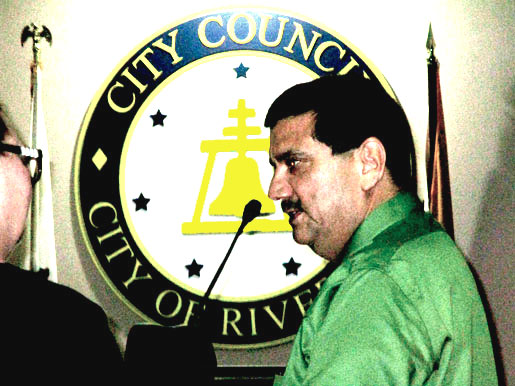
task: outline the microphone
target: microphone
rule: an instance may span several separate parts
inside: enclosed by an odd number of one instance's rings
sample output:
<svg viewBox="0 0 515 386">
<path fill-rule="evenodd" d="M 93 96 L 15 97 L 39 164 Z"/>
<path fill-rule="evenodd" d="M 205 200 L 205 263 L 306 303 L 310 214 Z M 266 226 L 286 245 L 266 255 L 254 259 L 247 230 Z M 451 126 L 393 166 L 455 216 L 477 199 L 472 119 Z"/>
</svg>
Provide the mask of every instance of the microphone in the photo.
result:
<svg viewBox="0 0 515 386">
<path fill-rule="evenodd" d="M 262 205 L 258 200 L 253 199 L 248 202 L 245 207 L 243 213 L 242 217 L 242 221 L 237 233 L 241 234 L 245 226 L 257 217 L 260 213 Z"/>
<path fill-rule="evenodd" d="M 227 261 L 238 238 L 243 232 L 245 226 L 257 217 L 260 213 L 262 204 L 258 200 L 252 199 L 246 205 L 243 212 L 242 219 L 241 223 L 237 231 L 230 247 L 224 259 L 219 267 L 208 288 L 204 296 L 203 301 L 205 306 L 207 301 L 208 300 L 212 290 L 222 271 Z"/>
</svg>

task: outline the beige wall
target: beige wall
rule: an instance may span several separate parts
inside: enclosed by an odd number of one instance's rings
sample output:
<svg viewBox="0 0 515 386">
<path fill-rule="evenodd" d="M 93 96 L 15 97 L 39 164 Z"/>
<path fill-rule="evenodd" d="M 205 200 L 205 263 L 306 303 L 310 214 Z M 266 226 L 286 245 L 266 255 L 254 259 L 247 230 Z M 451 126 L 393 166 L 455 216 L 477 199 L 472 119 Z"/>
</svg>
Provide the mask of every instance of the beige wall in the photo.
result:
<svg viewBox="0 0 515 386">
<path fill-rule="evenodd" d="M 514 214 L 513 125 L 515 115 L 514 40 L 515 5 L 513 1 L 391 1 L 375 0 L 347 2 L 308 2 L 298 1 L 260 1 L 261 5 L 275 6 L 305 15 L 344 36 L 372 60 L 389 81 L 405 109 L 414 129 L 417 149 L 423 149 L 427 119 L 426 40 L 430 20 L 436 42 L 436 54 L 441 64 L 441 80 L 448 144 L 457 243 L 468 257 L 484 284 L 496 323 L 508 373 L 515 378 L 514 341 L 512 327 L 514 310 L 513 301 Z M 55 222 L 59 281 L 76 289 L 102 305 L 114 322 L 121 343 L 130 325 L 139 320 L 105 285 L 88 255 L 79 230 L 73 196 L 73 157 L 81 122 L 91 100 L 113 69 L 136 45 L 167 25 L 193 13 L 234 3 L 225 1 L 195 1 L 183 2 L 161 1 L 59 1 L 1 0 L 0 5 L 0 99 L 15 126 L 26 139 L 28 134 L 30 107 L 29 88 L 31 49 L 19 46 L 22 27 L 32 22 L 44 24 L 53 32 L 54 44 L 43 52 L 44 73 L 43 100 L 52 164 Z M 258 363 L 283 364 L 289 348 L 286 346 L 254 352 L 221 352 L 221 363 L 253 361 Z"/>
</svg>

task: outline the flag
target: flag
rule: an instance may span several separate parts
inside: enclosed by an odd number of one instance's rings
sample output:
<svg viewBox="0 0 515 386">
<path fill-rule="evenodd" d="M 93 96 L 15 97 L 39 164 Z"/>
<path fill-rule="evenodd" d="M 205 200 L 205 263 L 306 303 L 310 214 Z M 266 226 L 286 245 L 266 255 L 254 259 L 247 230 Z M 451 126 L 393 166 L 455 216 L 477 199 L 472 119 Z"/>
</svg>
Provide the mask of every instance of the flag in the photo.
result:
<svg viewBox="0 0 515 386">
<path fill-rule="evenodd" d="M 37 45 L 39 39 L 34 38 L 34 60 L 31 67 L 31 122 L 30 133 L 31 147 L 41 149 L 43 154 L 42 163 L 42 173 L 40 179 L 33 188 L 32 202 L 28 224 L 29 244 L 27 259 L 31 270 L 37 272 L 47 272 L 49 280 L 57 282 L 57 270 L 54 227 L 52 194 L 50 164 L 48 148 L 47 133 L 44 123 L 44 118 L 42 106 L 41 79 L 41 71 Z"/>
<path fill-rule="evenodd" d="M 430 25 L 428 40 L 426 46 L 430 53 L 428 60 L 428 86 L 429 108 L 429 118 L 428 133 L 426 145 L 427 173 L 427 183 L 428 189 L 429 209 L 433 215 L 440 223 L 453 239 L 454 237 L 451 192 L 448 162 L 447 148 L 443 110 L 439 74 L 439 65 L 438 61 L 434 55 L 434 49 L 435 45 Z"/>
</svg>

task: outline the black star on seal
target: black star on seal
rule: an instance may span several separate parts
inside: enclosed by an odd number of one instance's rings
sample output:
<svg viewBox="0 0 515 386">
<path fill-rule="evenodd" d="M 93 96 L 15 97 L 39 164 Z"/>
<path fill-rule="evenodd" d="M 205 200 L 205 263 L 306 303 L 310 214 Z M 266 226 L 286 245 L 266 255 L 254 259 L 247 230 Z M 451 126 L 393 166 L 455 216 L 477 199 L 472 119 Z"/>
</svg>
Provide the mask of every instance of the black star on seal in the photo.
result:
<svg viewBox="0 0 515 386">
<path fill-rule="evenodd" d="M 141 192 L 139 196 L 137 199 L 133 199 L 133 201 L 136 205 L 136 211 L 142 209 L 146 211 L 147 209 L 147 204 L 149 203 L 150 199 L 144 197 L 142 193 Z"/>
<path fill-rule="evenodd" d="M 298 275 L 298 269 L 301 265 L 300 263 L 296 263 L 291 257 L 288 263 L 283 263 L 284 268 L 285 266 L 286 272 L 286 276 L 291 274 Z"/>
<path fill-rule="evenodd" d="M 188 272 L 188 277 L 190 277 L 195 276 L 200 277 L 200 271 L 203 267 L 203 265 L 198 264 L 194 258 L 192 262 L 190 265 L 186 265 L 185 267 L 187 268 Z"/>
<path fill-rule="evenodd" d="M 155 126 L 159 125 L 164 126 L 164 120 L 167 116 L 162 114 L 159 109 L 156 114 L 149 116 L 152 118 L 153 122 L 153 126 Z"/>
<path fill-rule="evenodd" d="M 246 74 L 249 69 L 249 67 L 245 67 L 241 62 L 240 65 L 236 68 L 234 68 L 235 72 L 236 70 L 237 78 L 243 77 L 246 78 Z"/>
</svg>

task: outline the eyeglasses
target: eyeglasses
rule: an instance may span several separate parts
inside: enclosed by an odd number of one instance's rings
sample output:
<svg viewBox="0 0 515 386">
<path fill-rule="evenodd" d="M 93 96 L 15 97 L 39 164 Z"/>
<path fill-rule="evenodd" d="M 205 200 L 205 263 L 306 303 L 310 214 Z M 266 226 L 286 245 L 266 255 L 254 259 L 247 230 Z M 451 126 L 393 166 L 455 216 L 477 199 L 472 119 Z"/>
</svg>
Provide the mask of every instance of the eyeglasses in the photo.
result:
<svg viewBox="0 0 515 386">
<path fill-rule="evenodd" d="M 30 172 L 31 182 L 33 186 L 38 182 L 41 176 L 42 168 L 42 160 L 43 154 L 41 150 L 22 146 L 8 144 L 0 142 L 0 152 L 9 152 L 18 155 L 21 160 L 25 166 L 27 166 Z"/>
</svg>

